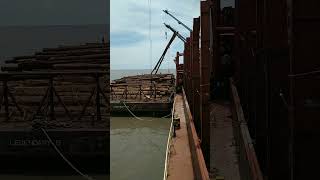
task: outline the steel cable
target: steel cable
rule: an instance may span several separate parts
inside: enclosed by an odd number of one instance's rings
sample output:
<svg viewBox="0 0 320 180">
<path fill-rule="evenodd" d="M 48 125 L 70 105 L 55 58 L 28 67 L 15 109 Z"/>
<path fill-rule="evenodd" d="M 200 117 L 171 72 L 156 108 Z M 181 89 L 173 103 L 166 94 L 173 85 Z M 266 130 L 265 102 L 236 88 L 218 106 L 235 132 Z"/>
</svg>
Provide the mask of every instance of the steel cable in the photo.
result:
<svg viewBox="0 0 320 180">
<path fill-rule="evenodd" d="M 138 120 L 144 121 L 145 120 L 135 115 L 128 107 L 124 101 L 122 102 L 125 107 L 130 114 L 135 118 Z M 149 121 L 151 120 L 147 120 L 145 121 Z"/>
<path fill-rule="evenodd" d="M 55 150 L 62 158 L 69 166 L 79 174 L 85 179 L 90 180 L 96 180 L 83 173 L 72 164 L 62 153 L 58 148 L 53 142 L 49 135 L 48 134 L 45 129 L 41 128 L 41 129 L 49 141 L 52 146 L 53 146 Z"/>
</svg>

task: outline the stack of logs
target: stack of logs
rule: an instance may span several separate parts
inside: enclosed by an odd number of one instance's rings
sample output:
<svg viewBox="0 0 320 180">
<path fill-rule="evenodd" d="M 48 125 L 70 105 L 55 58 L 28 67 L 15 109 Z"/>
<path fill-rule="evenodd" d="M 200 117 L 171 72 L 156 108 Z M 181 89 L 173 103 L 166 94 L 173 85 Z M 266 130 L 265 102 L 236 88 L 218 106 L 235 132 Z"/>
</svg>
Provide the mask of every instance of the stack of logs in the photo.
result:
<svg viewBox="0 0 320 180">
<path fill-rule="evenodd" d="M 101 43 L 89 43 L 77 46 L 60 46 L 57 48 L 47 48 L 30 56 L 24 56 L 16 57 L 11 60 L 6 61 L 6 64 L 1 69 L 7 73 L 28 72 L 34 73 L 41 72 L 58 72 L 62 74 L 53 78 L 53 86 L 55 90 L 54 100 L 55 121 L 62 123 L 66 126 L 70 127 L 79 126 L 83 127 L 94 126 L 105 127 L 110 115 L 109 98 L 110 87 L 109 76 L 109 69 L 110 63 L 109 52 L 109 44 Z M 50 79 L 41 79 L 33 77 L 29 79 L 19 80 L 9 80 L 8 85 L 9 91 L 13 98 L 9 96 L 9 115 L 10 119 L 6 121 L 5 108 L 1 108 L 0 115 L 0 121 L 7 122 L 30 122 L 34 119 L 36 110 L 42 105 L 41 115 L 45 115 L 49 120 L 50 109 L 49 98 L 43 99 L 49 86 Z M 106 72 L 100 79 L 100 86 L 104 96 L 100 93 L 101 113 L 101 122 L 97 123 L 98 118 L 95 116 L 97 111 L 96 106 L 96 90 L 97 84 L 93 72 Z M 72 75 L 73 72 L 79 72 L 84 73 L 81 75 Z M 81 119 L 79 119 L 85 106 L 87 107 Z M 3 95 L 3 83 L 1 83 L 1 95 Z M 64 75 L 64 72 L 69 73 L 68 75 Z M 17 125 L 20 123 L 14 123 Z M 44 99 L 45 101 L 41 104 Z M 1 102 L 4 98 L 3 96 Z"/>
<path fill-rule="evenodd" d="M 2 71 L 12 71 L 49 70 L 81 70 L 94 69 L 105 70 L 109 71 L 110 58 L 110 51 L 109 44 L 103 43 L 88 43 L 78 46 L 60 46 L 57 48 L 44 48 L 41 52 L 37 52 L 33 55 L 29 56 L 23 56 L 15 57 L 11 60 L 4 61 L 6 63 L 2 68 L 1 66 Z"/>
<path fill-rule="evenodd" d="M 115 80 L 111 84 L 111 101 L 131 101 L 136 102 L 143 101 L 141 102 L 149 101 L 168 102 L 174 91 L 175 85 L 175 79 L 173 74 L 158 74 L 154 75 L 147 74 L 143 75 L 130 76 Z"/>
</svg>

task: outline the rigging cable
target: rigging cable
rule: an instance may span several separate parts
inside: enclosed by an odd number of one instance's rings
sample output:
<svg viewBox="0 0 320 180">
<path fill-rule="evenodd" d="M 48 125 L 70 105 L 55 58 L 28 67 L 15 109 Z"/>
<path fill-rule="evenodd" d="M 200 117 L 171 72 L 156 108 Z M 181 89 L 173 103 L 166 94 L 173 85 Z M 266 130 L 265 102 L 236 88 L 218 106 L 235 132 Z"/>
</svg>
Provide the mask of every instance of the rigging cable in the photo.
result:
<svg viewBox="0 0 320 180">
<path fill-rule="evenodd" d="M 53 146 L 55 150 L 62 158 L 69 166 L 84 178 L 87 180 L 94 180 L 94 179 L 83 173 L 72 164 L 62 153 L 58 148 L 53 142 L 49 135 L 48 134 L 45 129 L 41 128 L 41 129 L 49 141 L 52 146 Z"/>
<path fill-rule="evenodd" d="M 150 68 L 152 71 L 152 38 L 151 33 L 152 19 L 152 15 L 151 4 L 151 0 L 148 0 L 149 14 L 149 54 Z"/>
</svg>

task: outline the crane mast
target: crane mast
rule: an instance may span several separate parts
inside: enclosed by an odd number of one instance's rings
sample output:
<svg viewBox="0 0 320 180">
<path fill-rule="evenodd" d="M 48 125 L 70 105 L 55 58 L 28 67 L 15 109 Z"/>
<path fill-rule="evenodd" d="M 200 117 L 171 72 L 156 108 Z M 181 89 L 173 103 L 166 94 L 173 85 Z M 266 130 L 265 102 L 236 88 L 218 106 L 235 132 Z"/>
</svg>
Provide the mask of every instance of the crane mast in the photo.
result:
<svg viewBox="0 0 320 180">
<path fill-rule="evenodd" d="M 164 51 L 162 54 L 162 56 L 161 56 L 153 70 L 152 69 L 151 75 L 154 74 L 156 74 L 158 71 L 162 62 L 163 62 L 165 56 L 172 43 L 177 36 L 177 32 L 174 32 Z"/>
<path fill-rule="evenodd" d="M 164 12 L 170 16 L 178 22 L 178 24 L 182 25 L 184 27 L 191 32 L 192 32 L 192 29 L 190 28 L 178 19 L 174 16 L 167 10 L 163 10 L 163 12 Z"/>
<path fill-rule="evenodd" d="M 163 61 L 168 50 L 176 37 L 177 37 L 185 43 L 186 42 L 186 38 L 185 38 L 177 31 L 169 25 L 164 23 L 165 26 L 173 32 L 173 34 L 165 49 L 157 63 L 151 72 L 151 77 L 153 73 L 154 74 L 158 74 L 157 73 Z M 188 26 L 183 23 L 178 19 L 171 14 L 168 10 L 163 10 L 163 12 L 164 12 L 170 16 L 174 19 L 181 25 L 185 27 L 185 28 L 191 32 L 193 31 L 188 27 Z"/>
<path fill-rule="evenodd" d="M 184 42 L 185 44 L 186 42 L 186 38 L 184 37 L 177 31 L 169 25 L 165 23 L 163 24 L 174 33 L 177 33 L 178 38 Z"/>
</svg>

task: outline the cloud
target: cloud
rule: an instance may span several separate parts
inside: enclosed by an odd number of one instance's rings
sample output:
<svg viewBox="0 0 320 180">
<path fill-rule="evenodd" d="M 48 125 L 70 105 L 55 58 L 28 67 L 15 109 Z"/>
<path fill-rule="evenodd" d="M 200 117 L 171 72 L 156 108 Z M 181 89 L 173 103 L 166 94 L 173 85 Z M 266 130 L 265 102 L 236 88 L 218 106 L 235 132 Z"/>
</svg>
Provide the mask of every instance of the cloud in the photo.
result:
<svg viewBox="0 0 320 180">
<path fill-rule="evenodd" d="M 138 32 L 130 31 L 126 31 L 122 32 L 111 32 L 111 34 L 110 34 L 112 46 L 117 47 L 125 47 L 132 46 L 146 39 L 146 36 Z"/>
<path fill-rule="evenodd" d="M 0 0 L 0 26 L 35 25 L 76 25 L 99 24 L 109 24 L 109 0 Z"/>
<path fill-rule="evenodd" d="M 151 0 L 151 15 L 152 19 L 151 26 L 151 31 L 152 49 L 150 49 L 149 32 L 149 11 L 148 0 L 120 0 L 110 0 L 111 12 L 111 17 L 110 15 L 111 24 L 110 28 L 111 34 L 111 69 L 149 69 L 154 66 L 163 52 L 172 34 L 170 30 L 166 29 L 163 24 L 165 22 L 173 27 L 181 33 L 185 37 L 189 35 L 189 31 L 180 25 L 170 17 L 166 15 L 162 10 L 167 9 L 177 13 L 174 14 L 182 21 L 190 27 L 192 27 L 192 22 L 194 17 L 198 17 L 200 13 L 200 0 L 187 0 L 181 3 L 181 1 L 163 0 Z M 173 43 L 165 58 L 162 68 L 166 67 L 174 68 L 173 59 L 177 51 L 183 51 L 183 43 L 177 38 Z M 149 58 L 152 51 L 152 59 Z M 165 35 L 167 31 L 167 39 Z M 131 38 L 130 40 L 126 38 Z"/>
</svg>

